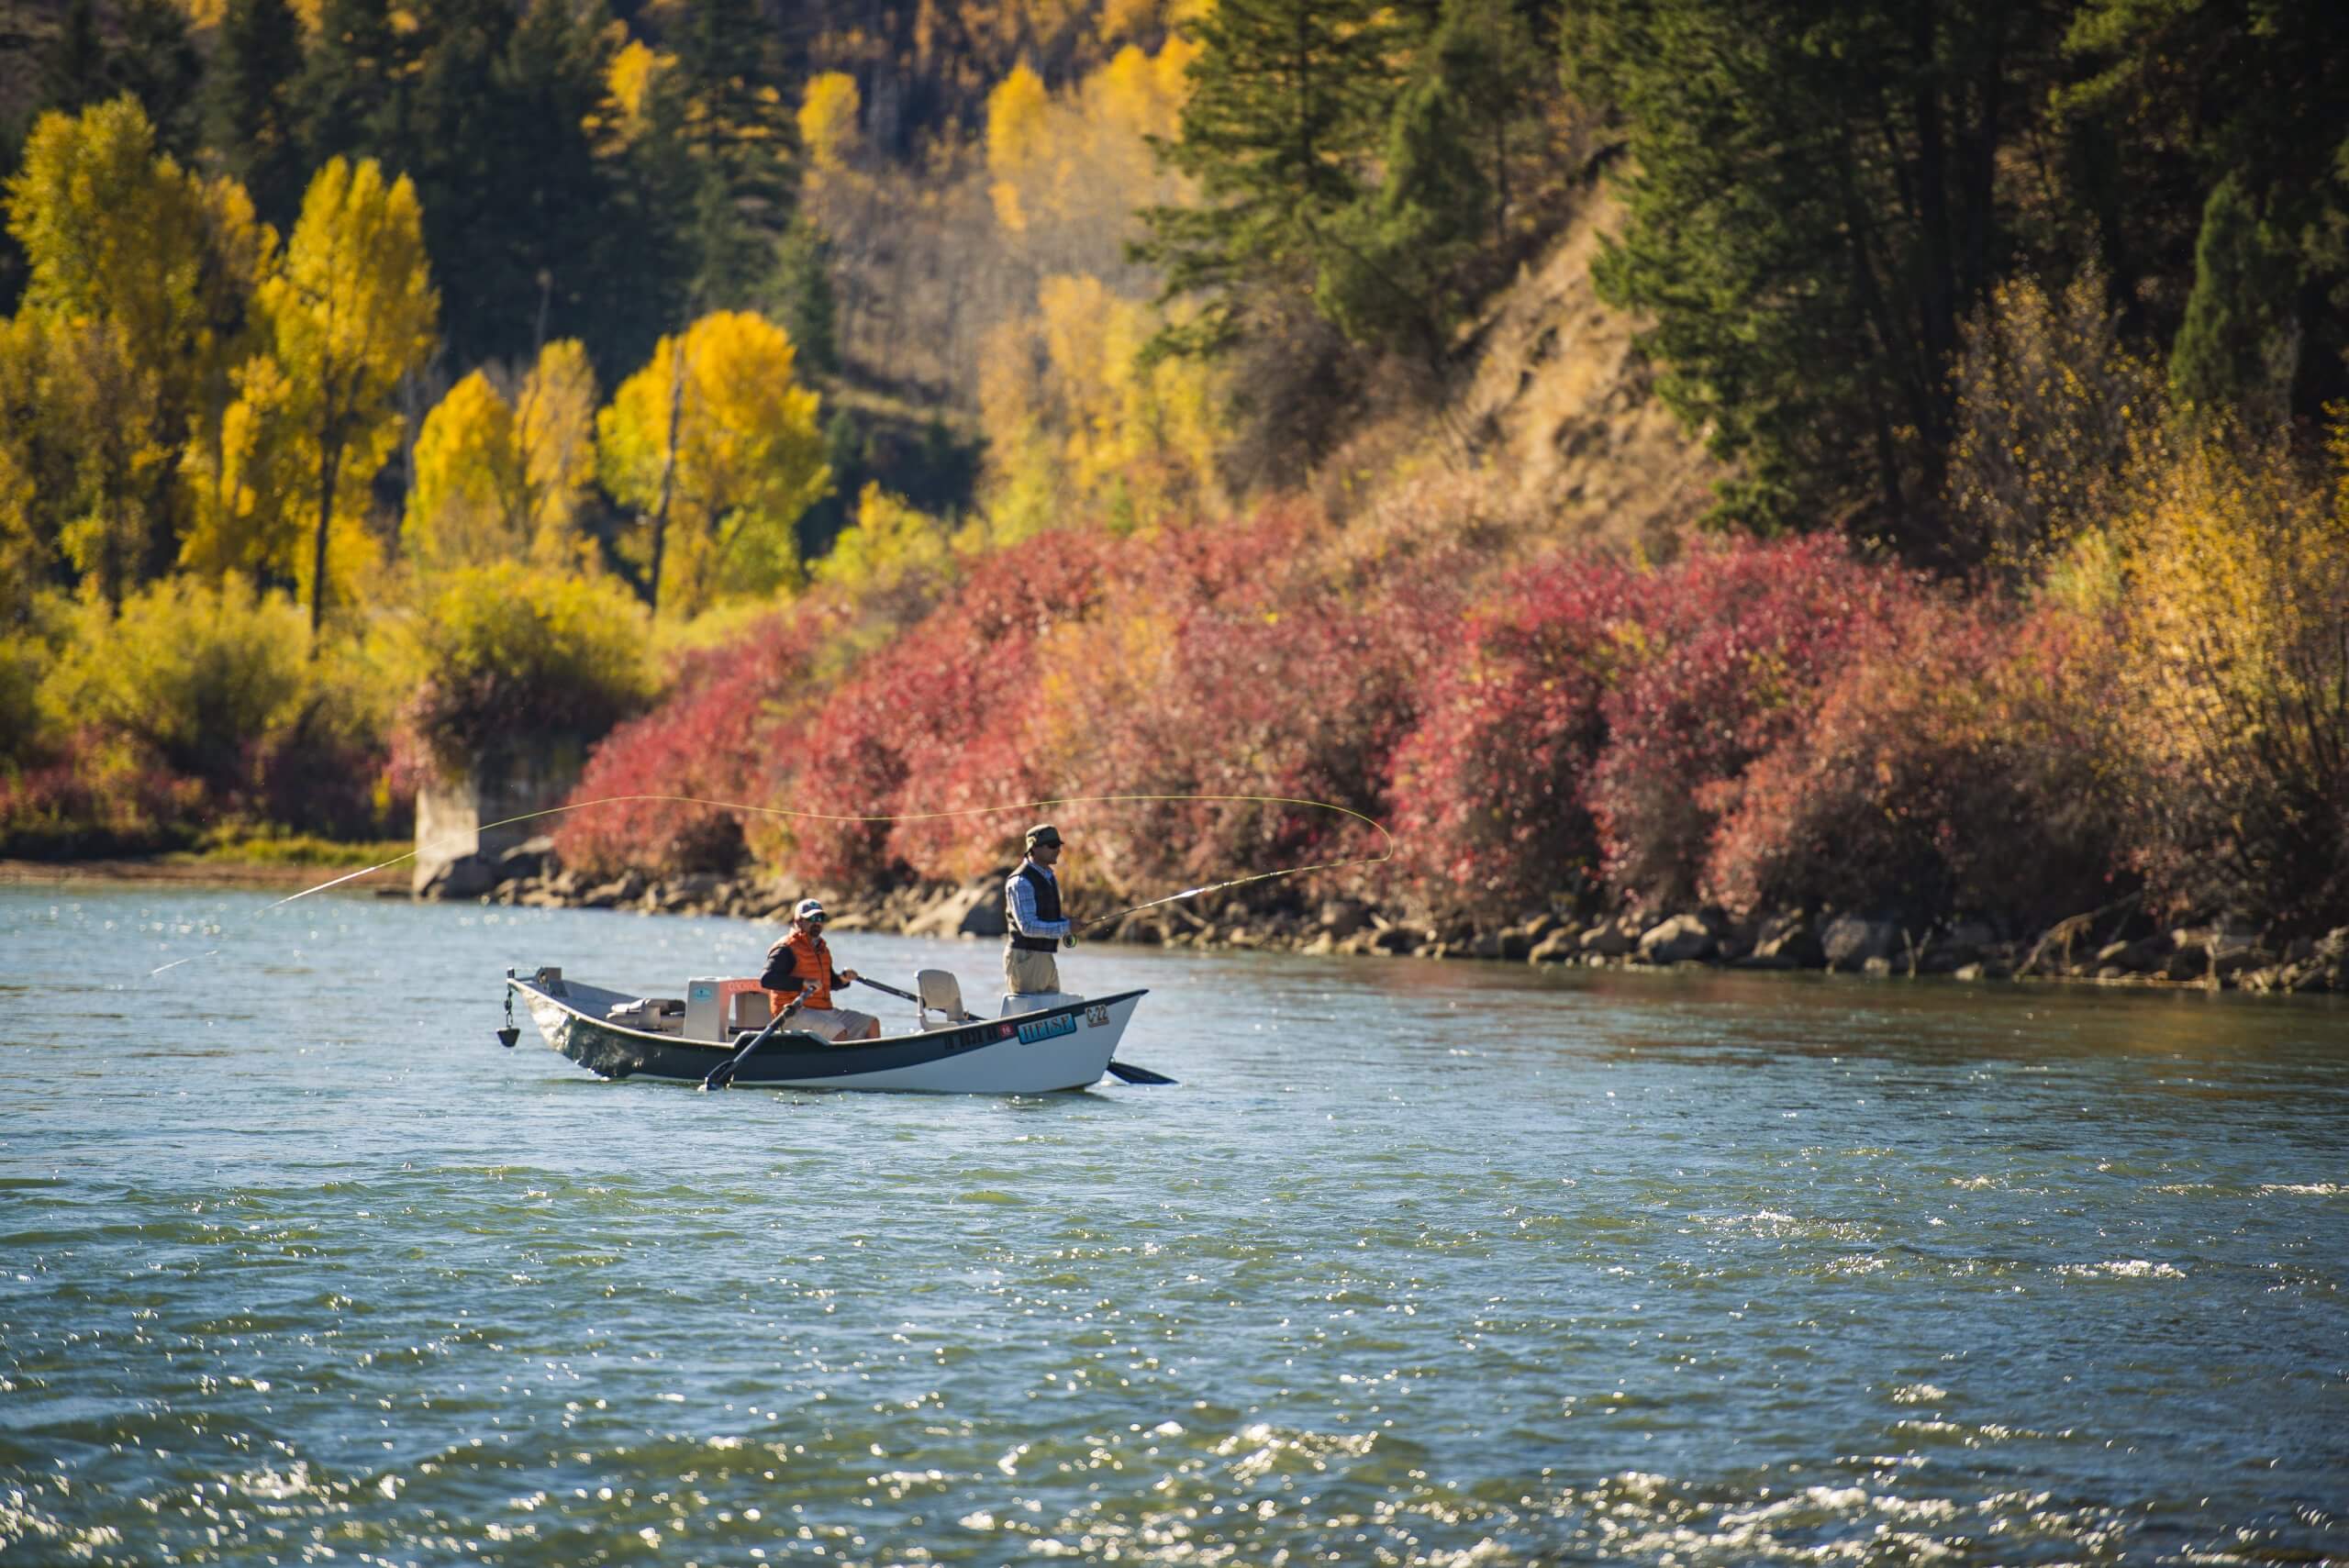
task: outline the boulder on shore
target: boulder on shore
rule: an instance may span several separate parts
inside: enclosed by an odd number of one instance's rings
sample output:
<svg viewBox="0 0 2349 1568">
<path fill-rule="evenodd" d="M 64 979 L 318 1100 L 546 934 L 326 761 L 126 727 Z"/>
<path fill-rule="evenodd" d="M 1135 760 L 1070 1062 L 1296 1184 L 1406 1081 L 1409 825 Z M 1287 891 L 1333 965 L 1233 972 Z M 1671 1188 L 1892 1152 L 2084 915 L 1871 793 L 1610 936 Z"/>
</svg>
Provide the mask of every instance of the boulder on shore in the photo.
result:
<svg viewBox="0 0 2349 1568">
<path fill-rule="evenodd" d="M 1713 954 L 1717 937 L 1699 916 L 1681 915 L 1664 921 L 1643 933 L 1639 941 L 1639 955 L 1646 962 L 1661 964 L 1699 961 Z"/>
<path fill-rule="evenodd" d="M 985 877 L 952 889 L 905 927 L 906 934 L 918 936 L 992 938 L 1004 936 L 1008 929 L 1004 900 L 1004 883 L 1001 877 Z"/>
<path fill-rule="evenodd" d="M 1889 959 L 1898 944 L 1899 933 L 1891 921 L 1845 913 L 1830 921 L 1818 939 L 1828 968 L 1838 971 L 1862 971 L 1871 959 Z"/>
</svg>

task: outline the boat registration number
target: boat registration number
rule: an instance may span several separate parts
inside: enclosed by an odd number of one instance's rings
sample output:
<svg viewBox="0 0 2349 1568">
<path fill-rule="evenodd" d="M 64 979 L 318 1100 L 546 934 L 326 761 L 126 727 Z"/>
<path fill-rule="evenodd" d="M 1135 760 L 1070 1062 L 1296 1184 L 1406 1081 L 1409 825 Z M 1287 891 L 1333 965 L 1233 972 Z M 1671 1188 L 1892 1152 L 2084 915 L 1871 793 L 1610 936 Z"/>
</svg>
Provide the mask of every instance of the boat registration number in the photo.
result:
<svg viewBox="0 0 2349 1568">
<path fill-rule="evenodd" d="M 1077 1025 L 1074 1015 L 1063 1015 L 1019 1025 L 1018 1030 L 1019 1039 L 1024 1043 L 1033 1043 L 1049 1039 L 1075 1032 Z"/>
</svg>

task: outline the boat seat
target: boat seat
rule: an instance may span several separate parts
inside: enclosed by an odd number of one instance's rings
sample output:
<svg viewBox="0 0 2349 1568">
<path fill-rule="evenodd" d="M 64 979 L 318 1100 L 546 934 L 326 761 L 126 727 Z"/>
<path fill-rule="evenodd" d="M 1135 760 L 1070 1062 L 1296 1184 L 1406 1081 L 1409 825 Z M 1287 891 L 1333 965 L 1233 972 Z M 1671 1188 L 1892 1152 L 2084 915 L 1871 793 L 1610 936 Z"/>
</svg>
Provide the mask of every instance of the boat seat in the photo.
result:
<svg viewBox="0 0 2349 1568">
<path fill-rule="evenodd" d="M 918 1003 L 920 1009 L 920 1027 L 925 1030 L 948 1028 L 967 1017 L 963 1005 L 958 978 L 949 971 L 924 968 L 917 973 Z M 944 1018 L 933 1024 L 929 1016 L 933 1012 L 942 1013 Z"/>
</svg>

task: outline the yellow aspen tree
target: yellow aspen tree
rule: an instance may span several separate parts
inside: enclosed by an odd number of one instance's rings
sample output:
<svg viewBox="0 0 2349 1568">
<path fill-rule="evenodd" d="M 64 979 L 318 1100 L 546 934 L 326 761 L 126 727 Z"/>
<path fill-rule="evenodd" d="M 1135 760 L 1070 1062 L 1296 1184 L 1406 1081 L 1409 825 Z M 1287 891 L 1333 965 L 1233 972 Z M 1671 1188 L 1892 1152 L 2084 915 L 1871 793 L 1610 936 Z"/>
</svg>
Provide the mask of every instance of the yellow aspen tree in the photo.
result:
<svg viewBox="0 0 2349 1568">
<path fill-rule="evenodd" d="M 716 312 L 696 321 L 681 338 L 662 338 L 649 363 L 622 384 L 597 418 L 598 463 L 607 489 L 641 517 L 638 546 L 655 613 L 678 606 L 689 615 L 723 597 L 764 595 L 794 588 L 801 576 L 794 525 L 806 508 L 829 492 L 831 481 L 817 421 L 819 398 L 795 380 L 796 350 L 784 329 L 752 312 Z"/>
<path fill-rule="evenodd" d="M 1049 150 L 1049 97 L 1040 76 L 1024 62 L 1017 66 L 987 96 L 986 154 L 988 168 L 996 180 L 990 191 L 1002 226 L 1015 233 L 1025 230 L 1029 218 L 1021 195 L 1023 182 L 1040 166 Z"/>
<path fill-rule="evenodd" d="M 857 82 L 850 73 L 836 71 L 818 73 L 807 82 L 797 116 L 800 139 L 813 170 L 821 172 L 838 172 L 856 147 L 861 98 Z"/>
<path fill-rule="evenodd" d="M 877 482 L 869 482 L 860 493 L 854 519 L 836 539 L 830 550 L 812 566 L 810 575 L 817 583 L 840 588 L 859 599 L 896 588 L 911 579 L 941 578 L 952 571 L 953 561 L 947 527 L 901 497 L 884 490 Z"/>
<path fill-rule="evenodd" d="M 516 397 L 509 401 L 482 371 L 462 378 L 424 418 L 413 453 L 415 479 L 408 495 L 402 529 L 402 546 L 419 572 L 432 576 L 461 567 L 524 558 L 552 567 L 583 565 L 575 521 L 594 471 L 595 380 L 583 345 L 573 339 L 547 344 Z"/>
<path fill-rule="evenodd" d="M 401 546 L 420 573 L 432 575 L 458 567 L 518 558 L 529 545 L 524 466 L 513 408 L 478 369 L 455 384 L 422 422 L 413 453 L 414 474 L 401 531 Z"/>
<path fill-rule="evenodd" d="M 641 41 L 631 39 L 614 53 L 606 71 L 606 95 L 598 112 L 596 128 L 607 146 L 624 147 L 638 141 L 649 127 L 656 91 L 676 68 L 675 55 L 655 50 Z"/>
<path fill-rule="evenodd" d="M 290 388 L 275 358 L 261 353 L 232 373 L 235 395 L 215 425 L 191 440 L 184 461 L 184 475 L 192 497 L 191 526 L 182 543 L 180 565 L 205 573 L 241 573 L 261 579 L 286 580 L 296 576 L 301 522 L 296 509 L 302 483 L 287 411 Z"/>
<path fill-rule="evenodd" d="M 61 456 L 35 505 L 35 527 L 111 599 L 169 559 L 184 525 L 185 501 L 175 492 L 183 441 L 190 428 L 209 428 L 229 398 L 228 371 L 250 348 L 250 300 L 274 259 L 275 238 L 234 181 L 202 182 L 154 150 L 154 131 L 134 100 L 125 97 L 72 115 L 44 115 L 26 144 L 23 168 L 7 184 L 7 220 L 29 263 L 22 315 L 42 323 L 39 441 Z"/>
<path fill-rule="evenodd" d="M 17 628 L 29 616 L 36 590 L 47 576 L 53 556 L 53 542 L 44 537 L 38 512 L 40 458 L 33 439 L 39 405 L 39 383 L 43 347 L 39 321 L 28 315 L 0 321 L 0 639 Z"/>
<path fill-rule="evenodd" d="M 596 546 L 580 531 L 580 518 L 596 475 L 595 424 L 598 387 L 584 343 L 573 339 L 546 343 L 515 402 L 515 430 L 521 452 L 526 493 L 528 496 L 530 558 L 543 564 L 581 564 L 592 557 Z"/>
<path fill-rule="evenodd" d="M 395 446 L 402 424 L 391 397 L 399 379 L 422 364 L 433 346 L 438 301 L 430 284 L 415 189 L 405 175 L 388 184 L 373 159 L 352 164 L 337 156 L 319 170 L 308 189 L 281 270 L 262 287 L 261 299 L 271 323 L 274 353 L 289 383 L 285 409 L 304 466 L 313 528 L 304 578 L 315 638 L 329 595 L 328 544 L 339 524 L 362 537 L 367 494 L 375 474 Z"/>
</svg>

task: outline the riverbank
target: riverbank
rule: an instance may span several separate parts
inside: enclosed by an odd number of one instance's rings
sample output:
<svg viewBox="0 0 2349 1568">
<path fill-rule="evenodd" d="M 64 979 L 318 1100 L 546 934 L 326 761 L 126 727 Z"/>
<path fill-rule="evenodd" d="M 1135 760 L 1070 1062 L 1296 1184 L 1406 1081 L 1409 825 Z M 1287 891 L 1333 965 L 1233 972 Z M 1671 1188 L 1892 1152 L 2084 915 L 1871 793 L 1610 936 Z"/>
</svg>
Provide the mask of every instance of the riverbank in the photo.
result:
<svg viewBox="0 0 2349 1568">
<path fill-rule="evenodd" d="M 1739 920 L 1714 910 L 1581 917 L 1546 911 L 1504 925 L 1410 914 L 1342 897 L 1305 904 L 1276 885 L 1134 911 L 1086 939 L 1165 947 L 1491 962 L 1548 967 L 1664 968 L 1688 965 L 1758 970 L 1809 970 L 1978 983 L 2032 979 L 2287 993 L 2349 993 L 2349 926 L 2320 937 L 2277 941 L 2241 922 L 2221 919 L 2172 926 L 2152 921 L 2130 898 L 2026 934 L 1960 918 L 1918 923 L 1857 911 L 1786 911 Z M 780 920 L 807 888 L 759 876 L 697 875 L 664 882 L 634 872 L 601 881 L 559 866 L 549 841 L 538 839 L 498 860 L 480 902 L 547 907 L 587 907 Z M 828 895 L 834 931 L 874 930 L 920 936 L 999 939 L 1005 932 L 1001 873 L 957 884 L 905 886 L 876 898 Z"/>
<path fill-rule="evenodd" d="M 2349 994 L 2349 927 L 2279 943 L 2243 923 L 2221 919 L 2165 927 L 2146 918 L 2130 899 L 2021 936 L 1962 918 L 1919 924 L 1857 911 L 1785 911 L 1741 921 L 1716 910 L 1588 917 L 1542 912 L 1505 925 L 1413 915 L 1344 897 L 1308 904 L 1227 894 L 1133 912 L 1085 940 L 1163 947 L 1628 969 L 1709 967 L 1757 971 L 1816 971 L 1971 982 L 2040 980 L 2295 994 Z M 545 839 L 518 846 L 463 882 L 461 895 L 432 888 L 424 900 L 780 920 L 808 889 L 767 877 L 700 874 L 663 882 L 635 872 L 600 880 L 561 866 Z M 836 911 L 832 929 L 990 940 L 1005 934 L 1000 875 L 959 884 L 907 885 L 874 899 L 817 890 Z M 330 866 L 173 858 L 51 862 L 0 860 L 0 885 L 161 883 L 304 890 L 344 873 Z M 410 897 L 406 883 L 391 874 L 350 884 L 384 897 Z"/>
</svg>

